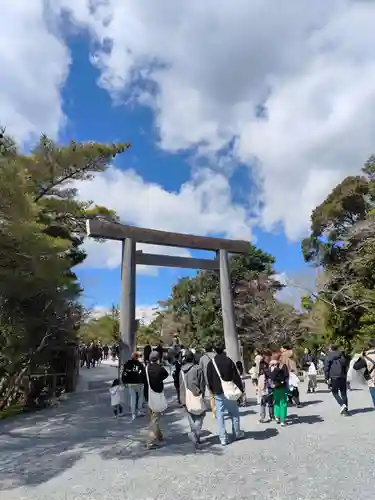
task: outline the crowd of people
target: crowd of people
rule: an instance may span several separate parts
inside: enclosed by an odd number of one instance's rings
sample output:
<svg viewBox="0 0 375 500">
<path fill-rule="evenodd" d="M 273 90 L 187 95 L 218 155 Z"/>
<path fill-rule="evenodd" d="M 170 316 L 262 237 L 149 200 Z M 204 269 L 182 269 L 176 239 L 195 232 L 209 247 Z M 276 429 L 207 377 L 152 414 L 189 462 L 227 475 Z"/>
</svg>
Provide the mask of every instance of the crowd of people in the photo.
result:
<svg viewBox="0 0 375 500">
<path fill-rule="evenodd" d="M 226 354 L 223 346 L 218 345 L 213 348 L 208 345 L 203 353 L 198 354 L 176 343 L 167 355 L 170 365 L 174 368 L 172 373 L 178 404 L 185 410 L 190 429 L 189 437 L 196 446 L 200 444 L 203 424 L 207 411 L 205 396 L 208 390 L 209 404 L 213 416 L 216 420 L 219 440 L 222 446 L 228 445 L 231 440 L 239 440 L 245 435 L 241 429 L 239 407 L 246 404 L 245 376 L 241 362 L 234 363 Z M 122 386 L 129 388 L 132 420 L 144 414 L 143 407 L 147 404 L 149 417 L 149 436 L 148 447 L 153 448 L 159 446 L 163 441 L 163 436 L 160 426 L 160 419 L 168 405 L 164 392 L 164 382 L 170 374 L 164 366 L 164 350 L 161 343 L 154 351 L 150 344 L 145 345 L 143 364 L 139 359 L 138 353 L 134 353 L 131 359 L 124 364 L 121 383 L 117 378 L 110 390 L 113 409 L 116 416 L 122 415 L 121 396 Z M 296 360 L 292 349 L 283 345 L 279 350 L 256 352 L 249 374 L 256 393 L 259 410 L 259 424 L 272 421 L 283 427 L 287 425 L 288 406 L 301 406 L 299 385 L 300 381 Z M 341 415 L 350 416 L 347 391 L 350 373 L 356 370 L 367 383 L 375 407 L 375 341 L 372 341 L 368 349 L 351 361 L 334 345 L 329 346 L 328 352 L 314 358 L 307 349 L 299 365 L 308 378 L 307 392 L 315 392 L 317 388 L 317 375 L 320 370 L 324 374 L 325 380 L 340 408 Z M 228 415 L 231 426 L 231 439 L 226 427 L 225 415 Z"/>
<path fill-rule="evenodd" d="M 82 343 L 79 345 L 79 349 L 80 363 L 81 367 L 93 368 L 101 363 L 102 360 L 108 360 L 110 354 L 113 360 L 118 359 L 119 355 L 119 345 L 116 343 L 110 347 L 106 344 L 102 345 L 100 341 L 92 342 L 88 344 Z"/>
</svg>

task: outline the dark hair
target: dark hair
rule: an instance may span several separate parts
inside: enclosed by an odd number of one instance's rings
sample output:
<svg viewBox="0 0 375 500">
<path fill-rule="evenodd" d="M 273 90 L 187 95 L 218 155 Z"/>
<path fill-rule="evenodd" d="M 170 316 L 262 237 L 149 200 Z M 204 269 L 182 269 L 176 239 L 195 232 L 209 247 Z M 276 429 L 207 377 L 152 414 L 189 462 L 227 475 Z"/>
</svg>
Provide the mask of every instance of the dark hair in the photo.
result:
<svg viewBox="0 0 375 500">
<path fill-rule="evenodd" d="M 224 351 L 224 346 L 222 345 L 216 345 L 214 349 L 217 354 L 222 354 Z"/>
<path fill-rule="evenodd" d="M 241 361 L 237 361 L 236 364 L 237 369 L 240 375 L 243 375 L 243 366 Z"/>
<path fill-rule="evenodd" d="M 291 348 L 289 344 L 283 344 L 282 347 L 287 350 L 290 350 Z"/>
<path fill-rule="evenodd" d="M 113 387 L 120 385 L 120 383 L 119 379 L 114 379 L 112 384 L 112 388 Z"/>
<path fill-rule="evenodd" d="M 252 367 L 256 367 L 257 366 L 255 362 L 254 364 L 253 362 Z"/>
<path fill-rule="evenodd" d="M 332 351 L 336 351 L 338 350 L 338 346 L 336 344 L 332 344 L 331 343 L 330 348 Z"/>
<path fill-rule="evenodd" d="M 212 350 L 212 344 L 209 343 L 205 345 L 205 351 L 207 352 L 211 352 Z"/>
<path fill-rule="evenodd" d="M 195 360 L 195 358 L 193 352 L 189 351 L 187 351 L 185 355 L 185 362 L 189 363 L 193 363 Z"/>
</svg>

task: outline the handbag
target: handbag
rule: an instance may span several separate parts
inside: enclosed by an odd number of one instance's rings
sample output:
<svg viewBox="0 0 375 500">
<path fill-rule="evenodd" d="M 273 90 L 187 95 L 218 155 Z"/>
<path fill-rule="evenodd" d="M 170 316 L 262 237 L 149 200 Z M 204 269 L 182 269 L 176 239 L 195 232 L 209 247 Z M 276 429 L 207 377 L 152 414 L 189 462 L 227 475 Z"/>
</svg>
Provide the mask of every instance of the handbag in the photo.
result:
<svg viewBox="0 0 375 500">
<path fill-rule="evenodd" d="M 215 361 L 213 358 L 212 361 L 218 376 L 221 382 L 224 396 L 229 400 L 236 401 L 242 396 L 242 392 L 236 384 L 232 381 L 224 381 L 221 376 Z"/>
<path fill-rule="evenodd" d="M 150 384 L 148 370 L 148 368 L 146 368 L 146 375 L 148 386 L 148 406 L 152 412 L 157 413 L 161 413 L 166 410 L 168 406 L 166 398 L 164 392 L 158 393 L 152 390 Z"/>
<path fill-rule="evenodd" d="M 185 406 L 189 413 L 196 415 L 200 415 L 207 410 L 205 402 L 202 396 L 203 395 L 195 396 L 193 393 L 187 386 L 185 376 L 182 370 L 181 373 L 183 381 L 185 388 Z"/>
</svg>

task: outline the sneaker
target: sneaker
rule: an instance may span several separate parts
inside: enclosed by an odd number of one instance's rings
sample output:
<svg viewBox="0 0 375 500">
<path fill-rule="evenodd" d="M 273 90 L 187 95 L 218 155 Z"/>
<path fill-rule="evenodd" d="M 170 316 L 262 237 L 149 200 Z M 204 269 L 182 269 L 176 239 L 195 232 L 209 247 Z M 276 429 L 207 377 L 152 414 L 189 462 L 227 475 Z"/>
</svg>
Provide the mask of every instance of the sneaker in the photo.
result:
<svg viewBox="0 0 375 500">
<path fill-rule="evenodd" d="M 277 418 L 275 420 L 277 424 L 280 424 L 280 420 L 281 419 Z"/>
<path fill-rule="evenodd" d="M 343 414 L 347 412 L 347 406 L 343 404 L 341 407 L 340 414 Z"/>
<path fill-rule="evenodd" d="M 286 422 L 282 422 L 280 425 L 282 426 L 280 427 L 286 427 L 287 425 L 287 423 Z"/>
<path fill-rule="evenodd" d="M 258 422 L 260 424 L 264 424 L 265 422 L 265 420 L 263 419 L 259 419 Z"/>
<path fill-rule="evenodd" d="M 136 414 L 132 414 L 132 420 L 133 422 L 136 418 Z"/>
<path fill-rule="evenodd" d="M 228 444 L 228 440 L 220 440 L 221 447 L 222 446 L 227 446 Z"/>
<path fill-rule="evenodd" d="M 239 433 L 235 434 L 235 440 L 240 440 L 244 438 L 245 436 L 245 432 L 243 431 L 239 431 Z"/>
<path fill-rule="evenodd" d="M 191 440 L 194 445 L 197 445 L 198 444 L 198 440 L 196 434 L 193 432 L 188 432 L 188 436 L 190 440 Z"/>
</svg>

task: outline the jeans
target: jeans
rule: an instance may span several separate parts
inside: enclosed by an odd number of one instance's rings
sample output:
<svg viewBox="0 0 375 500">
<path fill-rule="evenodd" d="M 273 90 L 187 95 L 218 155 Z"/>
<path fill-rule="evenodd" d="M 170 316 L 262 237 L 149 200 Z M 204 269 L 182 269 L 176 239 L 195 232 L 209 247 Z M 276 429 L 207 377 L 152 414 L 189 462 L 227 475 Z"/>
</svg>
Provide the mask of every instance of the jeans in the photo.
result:
<svg viewBox="0 0 375 500">
<path fill-rule="evenodd" d="M 348 406 L 347 391 L 347 383 L 346 378 L 335 378 L 331 379 L 331 390 L 332 394 L 339 405 L 341 406 L 345 405 L 347 408 Z"/>
<path fill-rule="evenodd" d="M 116 404 L 118 405 L 114 405 L 113 408 L 114 415 L 117 416 L 119 414 L 121 415 L 123 411 L 122 406 L 121 404 Z"/>
<path fill-rule="evenodd" d="M 144 391 L 143 384 L 130 384 L 128 385 L 130 396 L 130 404 L 132 416 L 135 416 L 137 413 L 137 411 L 141 410 L 143 403 Z M 137 404 L 138 401 L 138 406 Z"/>
<path fill-rule="evenodd" d="M 240 435 L 240 420 L 239 409 L 237 403 L 237 401 L 229 400 L 222 394 L 218 395 L 214 394 L 216 413 L 216 418 L 218 426 L 218 432 L 221 443 L 227 442 L 227 438 L 228 439 L 226 430 L 224 417 L 227 410 L 232 424 L 232 432 L 235 437 Z"/>
<path fill-rule="evenodd" d="M 287 414 L 287 395 L 285 387 L 273 388 L 274 408 L 274 415 L 276 419 L 282 423 L 285 423 Z"/>
<path fill-rule="evenodd" d="M 369 387 L 369 391 L 373 402 L 374 408 L 375 406 L 375 387 Z"/>
<path fill-rule="evenodd" d="M 198 441 L 199 441 L 202 429 L 203 422 L 205 415 L 205 413 L 198 415 L 193 414 L 187 411 L 187 415 L 191 431 L 192 432 L 194 433 Z"/>
</svg>

